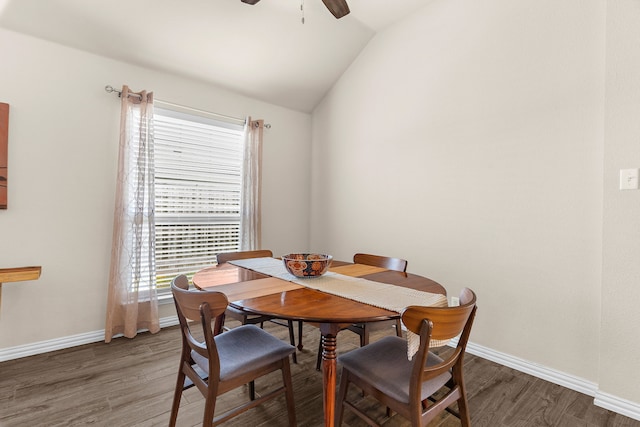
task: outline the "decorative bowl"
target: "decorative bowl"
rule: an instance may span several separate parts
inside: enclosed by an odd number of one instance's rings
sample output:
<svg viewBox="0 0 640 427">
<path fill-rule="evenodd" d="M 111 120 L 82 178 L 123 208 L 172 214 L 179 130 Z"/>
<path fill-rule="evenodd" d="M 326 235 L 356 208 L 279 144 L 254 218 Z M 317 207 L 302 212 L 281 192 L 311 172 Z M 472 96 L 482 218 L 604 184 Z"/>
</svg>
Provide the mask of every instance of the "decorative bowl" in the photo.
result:
<svg viewBox="0 0 640 427">
<path fill-rule="evenodd" d="M 289 272 L 295 276 L 304 278 L 311 277 L 318 277 L 325 273 L 328 269 L 331 263 L 332 259 L 331 255 L 311 253 L 294 253 L 282 256 L 285 267 Z"/>
</svg>

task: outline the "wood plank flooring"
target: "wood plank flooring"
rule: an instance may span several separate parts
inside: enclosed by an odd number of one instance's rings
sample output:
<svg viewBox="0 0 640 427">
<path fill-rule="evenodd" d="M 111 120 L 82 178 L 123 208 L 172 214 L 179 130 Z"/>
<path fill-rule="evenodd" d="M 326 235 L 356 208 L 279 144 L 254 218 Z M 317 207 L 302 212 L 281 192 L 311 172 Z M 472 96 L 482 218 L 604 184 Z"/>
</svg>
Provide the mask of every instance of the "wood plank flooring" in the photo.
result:
<svg viewBox="0 0 640 427">
<path fill-rule="evenodd" d="M 111 344 L 96 343 L 0 363 L 0 427 L 80 426 L 166 426 L 168 422 L 181 344 L 178 328 L 173 326 L 153 335 L 145 333 L 132 340 L 124 338 L 115 339 Z M 467 355 L 465 372 L 473 427 L 528 427 L 547 426 L 570 427 L 640 427 L 640 422 L 594 406 L 590 397 L 471 355 Z M 323 425 L 321 373 L 314 370 L 319 333 L 316 328 L 305 324 L 304 349 L 298 355 L 299 364 L 292 366 L 298 427 L 317 427 Z M 247 412 L 225 424 L 230 427 L 278 427 L 288 425 L 282 397 Z M 177 425 L 190 427 L 200 425 L 204 400 L 195 388 L 184 393 Z M 218 406 L 222 409 L 248 398 L 247 387 L 242 387 L 221 397 Z M 361 398 L 353 388 L 351 393 L 380 420 L 385 420 L 385 410 L 369 397 Z M 345 331 L 338 336 L 338 351 L 344 352 L 356 347 L 358 342 L 355 334 Z M 451 427 L 460 425 L 458 420 L 448 414 L 432 422 L 431 427 Z M 264 328 L 288 342 L 287 329 L 269 323 Z M 396 415 L 384 421 L 386 427 L 407 427 L 410 423 Z M 276 375 L 255 384 L 258 394 L 280 380 Z M 343 426 L 360 427 L 366 425 L 347 411 Z"/>
</svg>

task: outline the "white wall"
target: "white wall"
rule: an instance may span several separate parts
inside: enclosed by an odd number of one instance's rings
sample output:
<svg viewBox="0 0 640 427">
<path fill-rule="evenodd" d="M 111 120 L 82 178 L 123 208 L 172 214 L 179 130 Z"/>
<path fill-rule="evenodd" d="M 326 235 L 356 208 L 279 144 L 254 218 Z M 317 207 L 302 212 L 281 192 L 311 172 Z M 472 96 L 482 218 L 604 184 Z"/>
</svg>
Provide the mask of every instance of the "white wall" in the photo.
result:
<svg viewBox="0 0 640 427">
<path fill-rule="evenodd" d="M 308 247 L 309 209 L 308 192 L 282 190 L 286 183 L 295 183 L 298 188 L 309 188 L 308 162 L 310 154 L 311 119 L 309 115 L 285 109 L 237 95 L 215 87 L 110 60 L 0 29 L 0 102 L 10 103 L 8 211 L 0 211 L 0 268 L 42 265 L 42 276 L 36 281 L 3 284 L 0 317 L 0 350 L 104 329 L 105 310 L 113 214 L 119 119 L 119 98 L 104 91 L 104 85 L 120 86 L 127 83 L 133 90 L 152 89 L 158 99 L 237 117 L 264 118 L 273 128 L 264 132 L 263 245 L 278 253 Z M 171 316 L 173 308 L 167 304 L 160 315 Z"/>
<path fill-rule="evenodd" d="M 313 176 L 312 223 L 323 223 L 323 228 L 312 229 L 311 246 L 345 259 L 358 250 L 403 257 L 409 260 L 409 271 L 429 276 L 445 286 L 453 296 L 465 285 L 477 291 L 479 308 L 471 340 L 482 346 L 595 384 L 599 379 L 600 356 L 601 294 L 606 3 L 602 1 L 510 0 L 436 0 L 395 26 L 376 36 L 313 113 Z M 612 387 L 612 391 L 640 402 L 639 390 Z M 631 384 L 630 379 L 616 376 L 616 380 Z M 638 311 L 628 316 L 640 320 Z"/>
<path fill-rule="evenodd" d="M 640 0 L 609 0 L 607 5 L 606 104 L 604 152 L 604 223 L 602 299 L 602 321 L 600 329 L 600 354 L 599 385 L 603 392 L 624 397 L 635 402 L 640 402 L 640 376 L 638 369 L 640 365 L 640 342 L 638 328 L 640 321 L 640 310 L 637 305 L 640 300 L 640 191 L 618 191 L 620 169 L 640 167 Z"/>
</svg>

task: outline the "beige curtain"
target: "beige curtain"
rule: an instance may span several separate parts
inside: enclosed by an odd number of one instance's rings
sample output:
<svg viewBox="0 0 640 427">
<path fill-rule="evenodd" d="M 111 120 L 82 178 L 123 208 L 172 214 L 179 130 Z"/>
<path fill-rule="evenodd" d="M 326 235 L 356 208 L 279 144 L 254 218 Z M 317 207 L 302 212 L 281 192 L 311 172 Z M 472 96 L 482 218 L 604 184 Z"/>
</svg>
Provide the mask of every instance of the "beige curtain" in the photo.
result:
<svg viewBox="0 0 640 427">
<path fill-rule="evenodd" d="M 115 211 L 105 335 L 105 341 L 109 343 L 115 335 L 122 334 L 127 337 L 132 338 L 136 336 L 138 330 L 145 329 L 153 333 L 160 331 L 159 323 L 155 271 L 154 169 L 153 152 L 153 93 L 144 91 L 135 93 L 124 85 L 121 95 L 121 121 Z"/>
<path fill-rule="evenodd" d="M 262 156 L 262 145 L 264 125 L 264 120 L 252 120 L 249 116 L 245 123 L 245 138 L 243 172 L 241 211 L 240 250 L 252 250 L 261 249 L 261 178 Z"/>
</svg>

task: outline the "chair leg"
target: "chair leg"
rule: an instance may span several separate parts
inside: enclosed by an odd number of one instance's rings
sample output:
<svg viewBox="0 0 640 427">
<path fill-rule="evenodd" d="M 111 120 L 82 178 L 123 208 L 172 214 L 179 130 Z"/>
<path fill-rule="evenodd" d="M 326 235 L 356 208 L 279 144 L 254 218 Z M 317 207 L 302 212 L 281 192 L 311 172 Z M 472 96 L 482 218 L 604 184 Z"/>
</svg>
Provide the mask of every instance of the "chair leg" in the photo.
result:
<svg viewBox="0 0 640 427">
<path fill-rule="evenodd" d="M 213 388 L 208 387 L 207 391 L 207 395 L 205 397 L 205 406 L 202 427 L 213 427 L 213 422 L 217 397 Z"/>
<path fill-rule="evenodd" d="M 396 335 L 399 337 L 403 337 L 402 326 L 401 320 L 399 319 L 397 319 L 396 322 Z"/>
<path fill-rule="evenodd" d="M 461 394 L 461 397 L 457 400 L 458 406 L 458 412 L 462 427 L 471 427 L 470 417 L 466 395 L 466 391 L 463 385 L 459 385 Z"/>
<path fill-rule="evenodd" d="M 303 333 L 303 321 L 298 321 L 298 350 L 302 351 L 303 347 L 302 341 Z"/>
<path fill-rule="evenodd" d="M 181 399 L 185 379 L 185 375 L 182 369 L 182 359 L 180 363 L 180 368 L 177 379 L 171 411 L 169 425 L 169 427 L 175 427 L 177 421 L 177 417 Z"/>
<path fill-rule="evenodd" d="M 250 399 L 251 401 L 255 400 L 255 381 L 250 381 L 249 386 Z"/>
<path fill-rule="evenodd" d="M 335 426 L 340 427 L 342 423 L 344 408 L 344 400 L 345 400 L 349 383 L 349 372 L 343 368 L 341 375 L 341 379 L 337 397 L 336 396 L 335 419 Z"/>
<path fill-rule="evenodd" d="M 292 383 L 290 367 L 289 363 L 288 358 L 284 358 L 283 361 L 282 371 L 283 381 L 285 388 L 285 393 L 287 409 L 289 424 L 290 427 L 295 427 L 296 425 L 295 406 Z"/>
<path fill-rule="evenodd" d="M 319 371 L 321 371 L 322 354 L 323 349 L 322 342 L 323 338 L 321 335 L 319 342 L 319 344 L 317 354 L 316 370 Z"/>
<path fill-rule="evenodd" d="M 366 322 L 365 324 L 364 322 L 360 337 L 360 346 L 363 347 L 369 344 L 369 328 Z"/>
<path fill-rule="evenodd" d="M 295 341 L 295 334 L 294 330 L 293 321 L 292 320 L 288 320 L 288 324 L 289 336 L 291 345 L 295 347 L 296 346 Z M 295 364 L 297 364 L 297 356 L 295 350 L 292 354 L 292 359 Z"/>
</svg>

